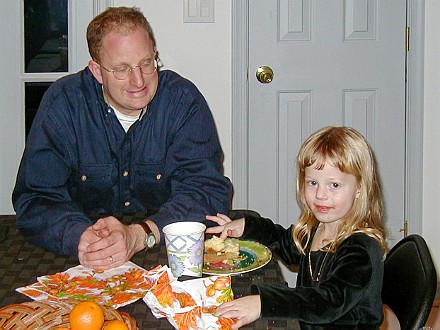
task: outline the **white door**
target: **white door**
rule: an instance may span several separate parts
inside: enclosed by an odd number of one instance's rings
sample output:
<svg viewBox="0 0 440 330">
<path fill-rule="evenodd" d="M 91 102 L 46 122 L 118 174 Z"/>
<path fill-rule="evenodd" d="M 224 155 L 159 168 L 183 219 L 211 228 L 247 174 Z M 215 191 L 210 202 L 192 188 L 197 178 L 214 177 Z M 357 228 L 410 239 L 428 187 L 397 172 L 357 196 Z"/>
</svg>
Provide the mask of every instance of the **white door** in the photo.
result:
<svg viewBox="0 0 440 330">
<path fill-rule="evenodd" d="M 406 0 L 400 0 L 317 0 L 251 0 L 249 4 L 249 79 L 248 150 L 249 154 L 248 177 L 248 207 L 278 222 L 286 227 L 297 220 L 299 212 L 295 201 L 295 157 L 301 144 L 313 131 L 328 125 L 339 125 L 352 126 L 364 134 L 375 151 L 383 184 L 386 207 L 386 224 L 389 229 L 391 246 L 403 236 L 404 208 L 405 176 L 405 60 Z M 269 66 L 275 74 L 271 83 L 261 83 L 256 78 L 255 71 L 262 65 Z"/>
</svg>

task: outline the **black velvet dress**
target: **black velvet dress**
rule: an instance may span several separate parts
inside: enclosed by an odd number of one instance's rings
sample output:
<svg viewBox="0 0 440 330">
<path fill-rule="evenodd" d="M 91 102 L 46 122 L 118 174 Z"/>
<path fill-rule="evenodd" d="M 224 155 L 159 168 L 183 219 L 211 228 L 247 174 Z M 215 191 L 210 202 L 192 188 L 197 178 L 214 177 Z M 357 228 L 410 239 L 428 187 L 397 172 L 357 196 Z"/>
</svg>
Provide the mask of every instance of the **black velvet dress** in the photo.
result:
<svg viewBox="0 0 440 330">
<path fill-rule="evenodd" d="M 383 320 L 383 307 L 381 297 L 383 278 L 383 264 L 382 251 L 378 242 L 369 236 L 360 233 L 354 234 L 348 238 L 340 245 L 335 253 L 328 253 L 323 264 L 326 251 L 311 252 L 311 261 L 314 280 L 322 264 L 321 275 L 319 281 L 313 281 L 310 274 L 308 255 L 299 254 L 293 241 L 292 234 L 293 225 L 288 230 L 274 223 L 269 219 L 253 216 L 246 216 L 245 232 L 241 239 L 254 240 L 266 245 L 288 265 L 299 265 L 296 288 L 280 285 L 261 284 L 252 286 L 252 293 L 261 295 L 261 318 L 289 318 L 298 320 L 302 329 L 366 329 L 371 330 L 378 329 Z"/>
</svg>

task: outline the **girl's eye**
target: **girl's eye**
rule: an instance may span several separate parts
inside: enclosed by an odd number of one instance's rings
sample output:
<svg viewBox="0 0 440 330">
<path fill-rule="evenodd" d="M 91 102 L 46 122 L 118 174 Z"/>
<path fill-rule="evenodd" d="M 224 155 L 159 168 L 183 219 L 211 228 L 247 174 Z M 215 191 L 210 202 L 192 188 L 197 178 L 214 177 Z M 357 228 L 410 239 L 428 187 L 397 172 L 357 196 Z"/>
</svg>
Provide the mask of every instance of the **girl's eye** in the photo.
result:
<svg viewBox="0 0 440 330">
<path fill-rule="evenodd" d="M 307 181 L 307 185 L 312 186 L 316 186 L 317 184 L 317 182 L 312 180 L 308 180 L 310 181 Z"/>
<path fill-rule="evenodd" d="M 331 186 L 332 188 L 336 189 L 340 187 L 341 186 L 337 183 L 332 183 Z"/>
</svg>

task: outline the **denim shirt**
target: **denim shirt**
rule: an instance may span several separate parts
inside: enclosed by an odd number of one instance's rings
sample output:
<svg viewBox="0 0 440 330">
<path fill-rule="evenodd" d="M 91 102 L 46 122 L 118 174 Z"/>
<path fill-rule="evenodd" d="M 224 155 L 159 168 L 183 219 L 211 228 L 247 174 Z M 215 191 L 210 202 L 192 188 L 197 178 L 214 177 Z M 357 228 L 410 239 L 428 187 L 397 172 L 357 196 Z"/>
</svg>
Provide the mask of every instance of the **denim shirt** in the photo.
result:
<svg viewBox="0 0 440 330">
<path fill-rule="evenodd" d="M 159 83 L 157 92 L 144 114 L 125 132 L 111 107 L 104 101 L 102 87 L 94 78 L 88 68 L 80 72 L 60 79 L 52 84 L 44 95 L 28 137 L 12 198 L 17 215 L 17 224 L 27 240 L 52 252 L 68 255 L 76 255 L 80 236 L 93 222 L 87 215 L 91 213 L 103 213 L 110 214 L 118 212 L 158 211 L 148 217 L 161 229 L 171 222 L 188 220 L 195 221 L 204 221 L 206 214 L 225 213 L 229 212 L 231 185 L 230 180 L 222 175 L 222 151 L 213 119 L 206 101 L 194 84 L 171 71 L 159 71 Z"/>
</svg>

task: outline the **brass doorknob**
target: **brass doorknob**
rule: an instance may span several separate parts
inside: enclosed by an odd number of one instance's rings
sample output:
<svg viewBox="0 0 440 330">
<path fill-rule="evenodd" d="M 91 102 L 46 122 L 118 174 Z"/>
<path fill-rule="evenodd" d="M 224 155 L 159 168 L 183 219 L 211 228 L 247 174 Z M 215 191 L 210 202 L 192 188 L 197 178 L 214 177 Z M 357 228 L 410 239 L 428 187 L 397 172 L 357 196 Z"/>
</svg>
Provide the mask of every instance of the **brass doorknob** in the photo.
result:
<svg viewBox="0 0 440 330">
<path fill-rule="evenodd" d="M 273 70 L 268 66 L 260 66 L 256 71 L 256 76 L 258 81 L 265 84 L 268 83 L 272 82 L 273 78 Z"/>
</svg>

